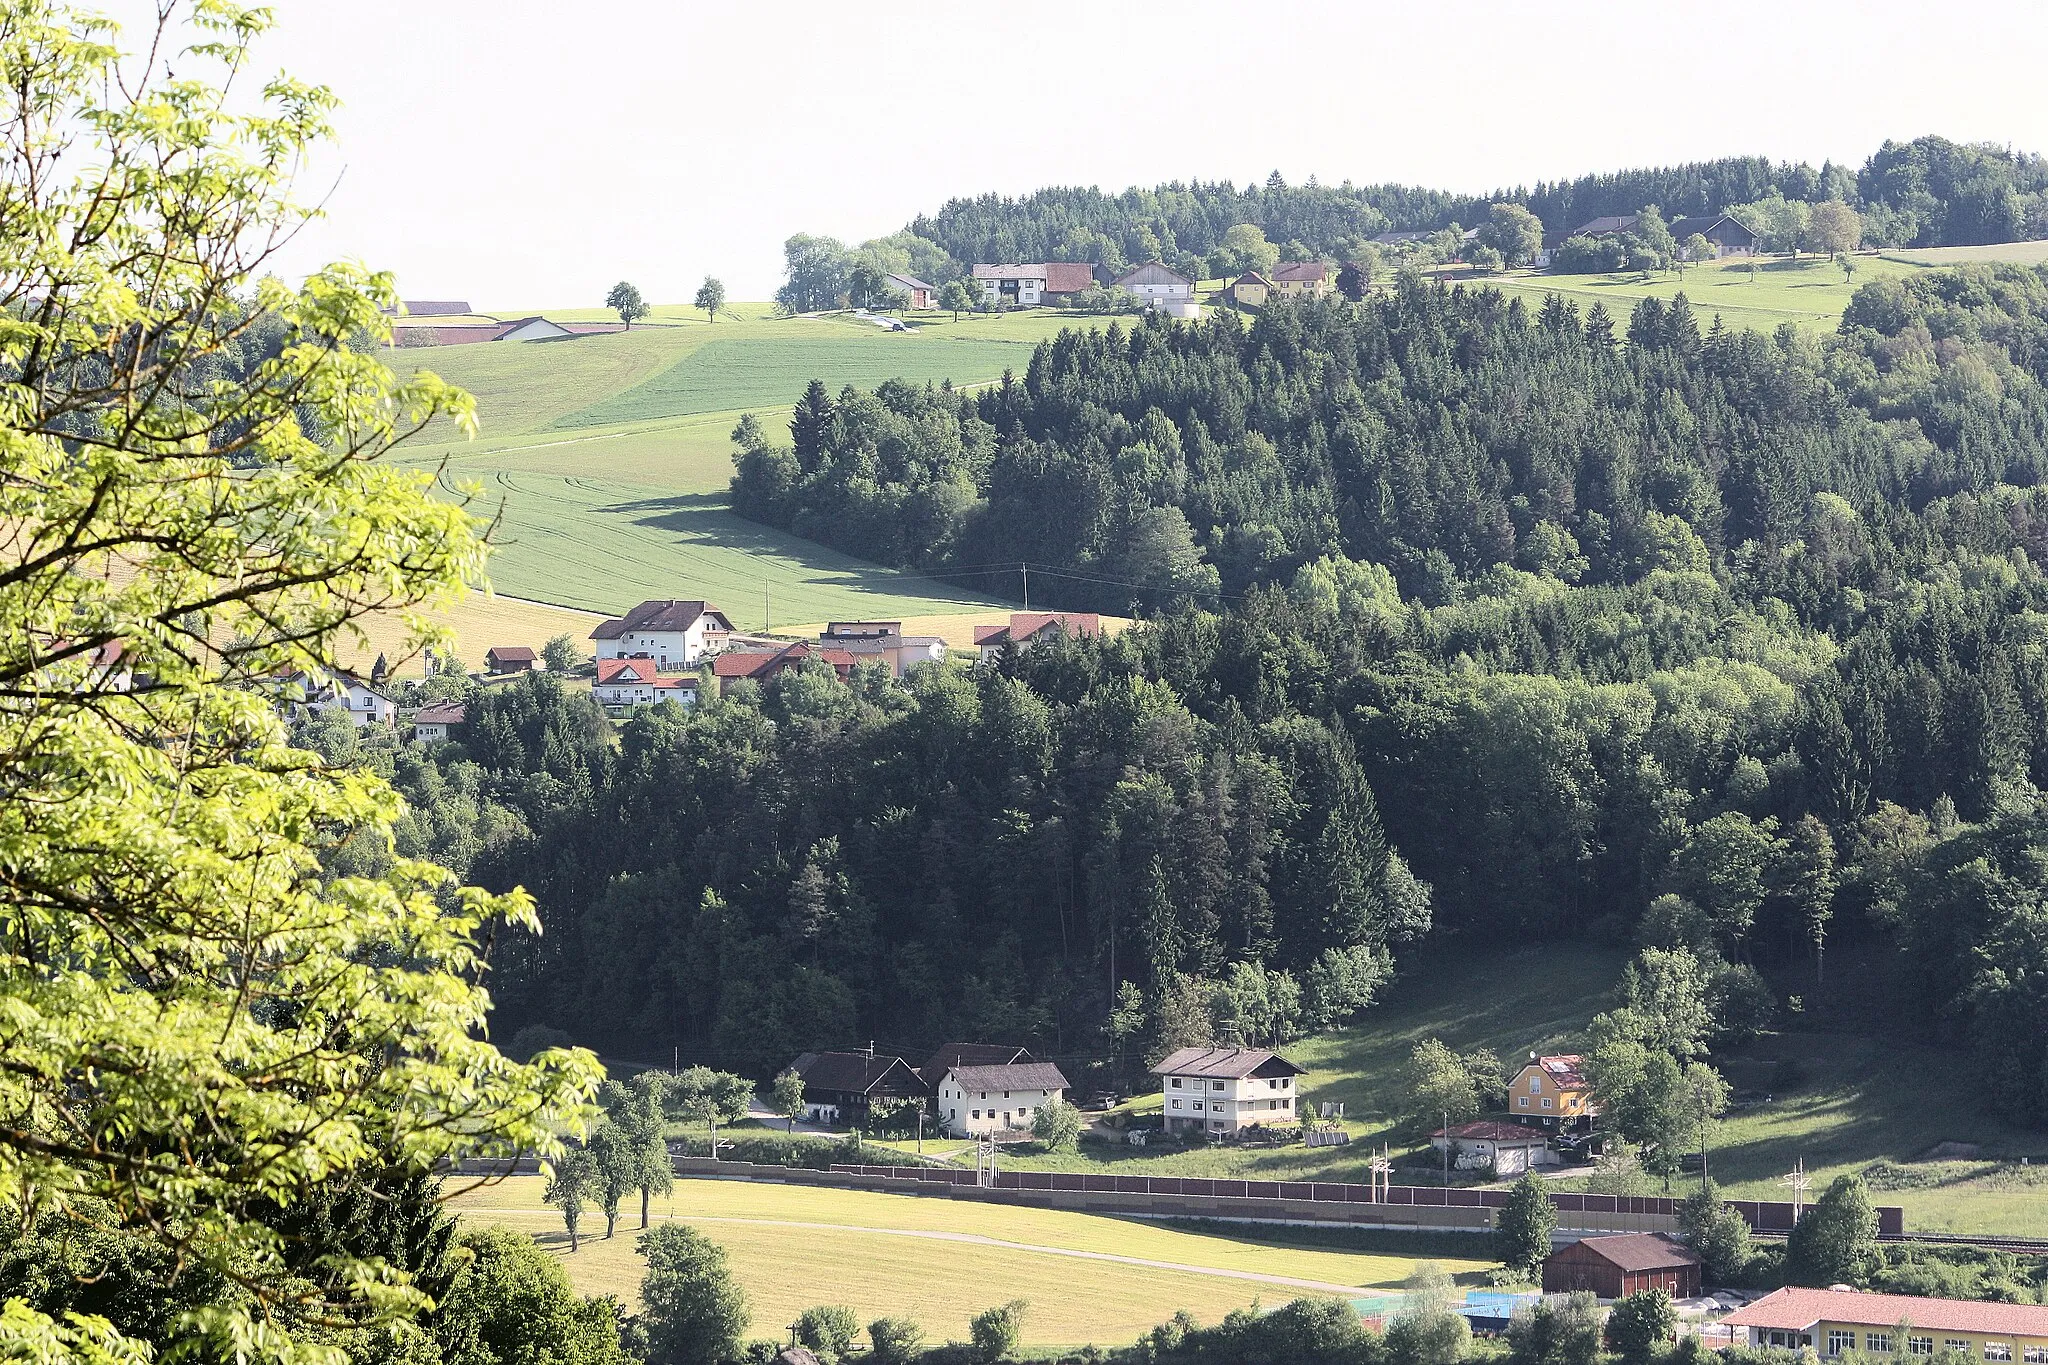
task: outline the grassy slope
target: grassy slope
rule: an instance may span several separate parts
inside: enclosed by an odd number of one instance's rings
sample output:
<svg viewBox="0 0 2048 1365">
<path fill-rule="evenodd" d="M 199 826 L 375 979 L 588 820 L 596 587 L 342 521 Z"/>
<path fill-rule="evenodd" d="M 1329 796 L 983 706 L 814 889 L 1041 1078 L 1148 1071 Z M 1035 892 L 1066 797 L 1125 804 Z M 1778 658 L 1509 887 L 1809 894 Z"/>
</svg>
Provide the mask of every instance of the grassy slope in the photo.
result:
<svg viewBox="0 0 2048 1365">
<path fill-rule="evenodd" d="M 845 1302 L 866 1322 L 884 1314 L 908 1314 L 922 1323 L 930 1339 L 963 1339 L 970 1315 L 1016 1296 L 1032 1301 L 1024 1332 L 1029 1343 L 1123 1343 L 1184 1307 L 1208 1323 L 1259 1298 L 1271 1304 L 1312 1291 L 1286 1285 L 1065 1256 L 1030 1248 L 1054 1248 L 1132 1257 L 1179 1267 L 1202 1267 L 1305 1280 L 1377 1293 L 1398 1285 L 1413 1267 L 1406 1258 L 1316 1247 L 1280 1245 L 1088 1214 L 856 1191 L 684 1179 L 655 1212 L 690 1221 L 724 1247 L 752 1305 L 752 1335 L 774 1335 L 806 1305 Z M 456 1201 L 464 1216 L 503 1222 L 536 1234 L 550 1249 L 567 1253 L 558 1215 L 542 1210 L 539 1179 L 523 1177 Z M 627 1217 L 613 1242 L 591 1241 L 565 1263 L 581 1291 L 634 1298 L 643 1267 L 630 1238 L 637 1218 Z M 970 1234 L 1020 1245 L 1001 1246 L 892 1235 L 870 1229 Z M 1482 1263 L 1451 1261 L 1446 1268 L 1470 1274 Z M 585 1226 L 602 1228 L 601 1218 L 587 1216 Z"/>
<path fill-rule="evenodd" d="M 1855 289 L 1874 278 L 1911 272 L 1914 266 L 1874 257 L 1858 257 L 1854 279 L 1845 279 L 1840 267 L 1819 256 L 1796 260 L 1773 258 L 1760 263 L 1754 279 L 1740 261 L 1725 261 L 1690 269 L 1682 276 L 1658 273 L 1647 280 L 1635 272 L 1600 275 L 1517 274 L 1490 278 L 1484 281 L 1510 294 L 1522 294 L 1534 304 L 1550 293 L 1562 294 L 1586 310 L 1595 300 L 1603 302 L 1622 330 L 1637 300 L 1650 295 L 1667 301 L 1682 291 L 1688 296 L 1704 331 L 1718 314 L 1726 325 L 1769 332 L 1786 322 L 1814 330 L 1833 330 Z"/>
<path fill-rule="evenodd" d="M 730 432 L 744 411 L 755 410 L 773 432 L 808 378 L 869 384 L 894 374 L 981 384 L 1028 363 L 1031 345 L 1077 319 L 1051 311 L 983 318 L 926 317 L 918 334 L 888 334 L 849 318 L 778 319 L 760 305 L 743 305 L 713 326 L 686 309 L 658 308 L 652 326 L 564 341 L 407 349 L 386 354 L 400 370 L 431 369 L 478 397 L 480 438 L 463 442 L 446 426 L 426 432 L 407 457 L 440 470 L 451 497 L 472 486 L 478 512 L 501 517 L 492 582 L 507 594 L 593 611 L 616 611 L 645 596 L 703 597 L 722 603 L 749 627 L 760 624 L 764 583 L 774 625 L 859 616 L 949 616 L 971 621 L 999 619 L 1010 607 L 967 584 L 944 583 L 883 569 L 734 517 L 723 509 L 731 467 Z M 571 321 L 601 309 L 554 313 Z"/>
</svg>

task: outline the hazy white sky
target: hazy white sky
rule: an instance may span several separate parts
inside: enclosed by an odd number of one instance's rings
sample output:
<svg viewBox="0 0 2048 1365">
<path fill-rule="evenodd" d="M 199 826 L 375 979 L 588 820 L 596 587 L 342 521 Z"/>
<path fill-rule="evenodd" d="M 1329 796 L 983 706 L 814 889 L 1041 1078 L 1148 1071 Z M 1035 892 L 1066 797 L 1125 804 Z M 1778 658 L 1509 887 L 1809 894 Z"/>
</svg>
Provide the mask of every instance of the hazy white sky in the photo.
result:
<svg viewBox="0 0 2048 1365">
<path fill-rule="evenodd" d="M 812 0 L 274 0 L 281 26 L 262 48 L 263 65 L 332 85 L 344 100 L 339 145 L 321 168 L 331 213 L 290 264 L 347 255 L 396 271 L 408 297 L 465 298 L 486 309 L 598 305 L 614 280 L 631 278 L 655 301 L 686 301 L 706 273 L 721 275 L 734 299 L 764 299 L 779 280 L 780 241 L 799 229 L 855 241 L 890 231 L 955 195 L 1083 182 L 1113 188 L 1187 178 L 1398 180 L 1473 191 L 1596 170 L 1743 153 L 1857 164 L 1884 138 L 1932 133 L 2048 151 L 2048 4 L 2040 0 L 1782 0 L 1778 4 L 1422 3 L 819 3 Z"/>
</svg>

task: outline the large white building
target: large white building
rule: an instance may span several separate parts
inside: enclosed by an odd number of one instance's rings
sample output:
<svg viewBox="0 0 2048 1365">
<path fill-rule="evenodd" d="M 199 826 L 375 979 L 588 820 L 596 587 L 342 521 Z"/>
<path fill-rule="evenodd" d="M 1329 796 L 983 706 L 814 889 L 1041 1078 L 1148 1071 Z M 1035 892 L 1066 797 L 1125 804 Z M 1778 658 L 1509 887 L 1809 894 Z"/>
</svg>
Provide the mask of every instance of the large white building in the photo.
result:
<svg viewBox="0 0 2048 1365">
<path fill-rule="evenodd" d="M 720 610 L 702 601 L 652 600 L 641 603 L 621 618 L 604 621 L 591 634 L 597 659 L 650 658 L 659 669 L 692 668 L 705 656 L 724 649 L 735 627 Z"/>
<path fill-rule="evenodd" d="M 1085 290 L 1094 282 L 1093 267 L 1086 263 L 1049 262 L 1022 264 L 974 264 L 971 269 L 971 281 L 982 293 L 984 304 L 993 308 L 1038 306 Z"/>
<path fill-rule="evenodd" d="M 1256 1126 L 1293 1125 L 1299 1115 L 1296 1077 L 1306 1074 L 1304 1069 L 1268 1050 L 1247 1048 L 1183 1048 L 1169 1055 L 1151 1070 L 1162 1084 L 1164 1128 L 1169 1133 L 1194 1129 L 1218 1135 Z"/>
<path fill-rule="evenodd" d="M 1200 317 L 1200 309 L 1194 300 L 1195 282 L 1158 262 L 1154 261 L 1135 268 L 1115 281 L 1113 286 L 1130 292 L 1152 309 L 1174 317 L 1191 318 Z"/>
<path fill-rule="evenodd" d="M 976 1137 L 1029 1130 L 1039 1109 L 1063 1096 L 1068 1083 L 1058 1067 L 1051 1062 L 1023 1061 L 1002 1065 L 956 1065 L 946 1068 L 935 1086 L 937 1115 L 942 1130 L 956 1137 Z"/>
<path fill-rule="evenodd" d="M 651 658 L 636 657 L 599 659 L 592 689 L 592 697 L 602 705 L 614 708 L 650 705 L 663 700 L 674 700 L 687 709 L 695 705 L 699 680 L 695 675 L 663 675 Z"/>
</svg>

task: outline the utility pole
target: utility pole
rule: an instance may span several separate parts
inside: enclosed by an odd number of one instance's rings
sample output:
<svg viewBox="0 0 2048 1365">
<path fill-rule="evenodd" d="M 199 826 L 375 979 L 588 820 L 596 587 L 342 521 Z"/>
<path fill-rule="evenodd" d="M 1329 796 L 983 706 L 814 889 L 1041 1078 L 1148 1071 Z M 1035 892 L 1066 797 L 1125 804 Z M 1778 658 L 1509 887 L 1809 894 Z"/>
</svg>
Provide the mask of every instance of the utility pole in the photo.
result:
<svg viewBox="0 0 2048 1365">
<path fill-rule="evenodd" d="M 1791 1188 L 1795 1226 L 1801 1219 L 1804 1193 L 1810 1188 L 1811 1178 L 1804 1172 L 1802 1156 L 1796 1161 L 1794 1171 L 1781 1178 L 1779 1183 Z"/>
<path fill-rule="evenodd" d="M 770 595 L 770 587 L 769 580 L 764 576 L 763 588 L 764 604 L 764 616 L 763 633 L 767 633 L 771 628 Z"/>
<path fill-rule="evenodd" d="M 1023 595 L 1023 602 L 1024 608 L 1028 612 L 1030 607 L 1028 577 L 1028 562 L 1020 562 L 1020 571 L 1022 575 Z"/>
<path fill-rule="evenodd" d="M 1450 1140 L 1447 1107 L 1443 1112 L 1444 1121 L 1443 1130 L 1443 1184 L 1447 1189 L 1448 1183 Z"/>
<path fill-rule="evenodd" d="M 1702 1193 L 1708 1188 L 1707 1126 L 1708 1122 L 1707 1097 L 1703 1088 L 1698 1096 L 1700 1107 L 1700 1127 L 1701 1185 Z"/>
</svg>

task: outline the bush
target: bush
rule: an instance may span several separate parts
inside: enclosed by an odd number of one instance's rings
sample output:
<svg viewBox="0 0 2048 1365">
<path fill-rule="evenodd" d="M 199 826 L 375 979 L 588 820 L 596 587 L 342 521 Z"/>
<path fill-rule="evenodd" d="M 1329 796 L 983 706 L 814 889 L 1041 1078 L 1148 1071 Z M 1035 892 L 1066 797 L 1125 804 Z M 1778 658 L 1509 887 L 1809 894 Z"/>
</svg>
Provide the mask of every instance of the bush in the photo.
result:
<svg viewBox="0 0 2048 1365">
<path fill-rule="evenodd" d="M 1660 1288 L 1632 1293 L 1618 1301 L 1610 1313 L 1606 1326 L 1606 1335 L 1609 1345 L 1632 1365 L 1648 1361 L 1661 1345 L 1671 1338 L 1676 1329 L 1677 1317 L 1669 1294 Z"/>
<path fill-rule="evenodd" d="M 1020 1338 L 1022 1321 L 1028 1305 L 1026 1301 L 1019 1299 L 988 1309 L 974 1317 L 970 1323 L 970 1338 L 977 1356 L 989 1365 L 1004 1359 L 1014 1351 Z"/>
<path fill-rule="evenodd" d="M 690 1227 L 671 1223 L 640 1234 L 636 1246 L 648 1265 L 641 1292 L 649 1365 L 707 1365 L 735 1356 L 750 1316 L 745 1296 L 730 1276 L 723 1249 Z"/>
<path fill-rule="evenodd" d="M 913 1320 L 901 1317 L 885 1317 L 870 1323 L 867 1329 L 872 1347 L 871 1357 L 876 1365 L 906 1365 L 918 1356 L 923 1340 L 922 1330 Z"/>
<path fill-rule="evenodd" d="M 794 1328 L 798 1342 L 814 1351 L 836 1357 L 850 1351 L 860 1327 L 854 1309 L 839 1305 L 823 1305 L 806 1308 L 797 1318 Z"/>
</svg>

